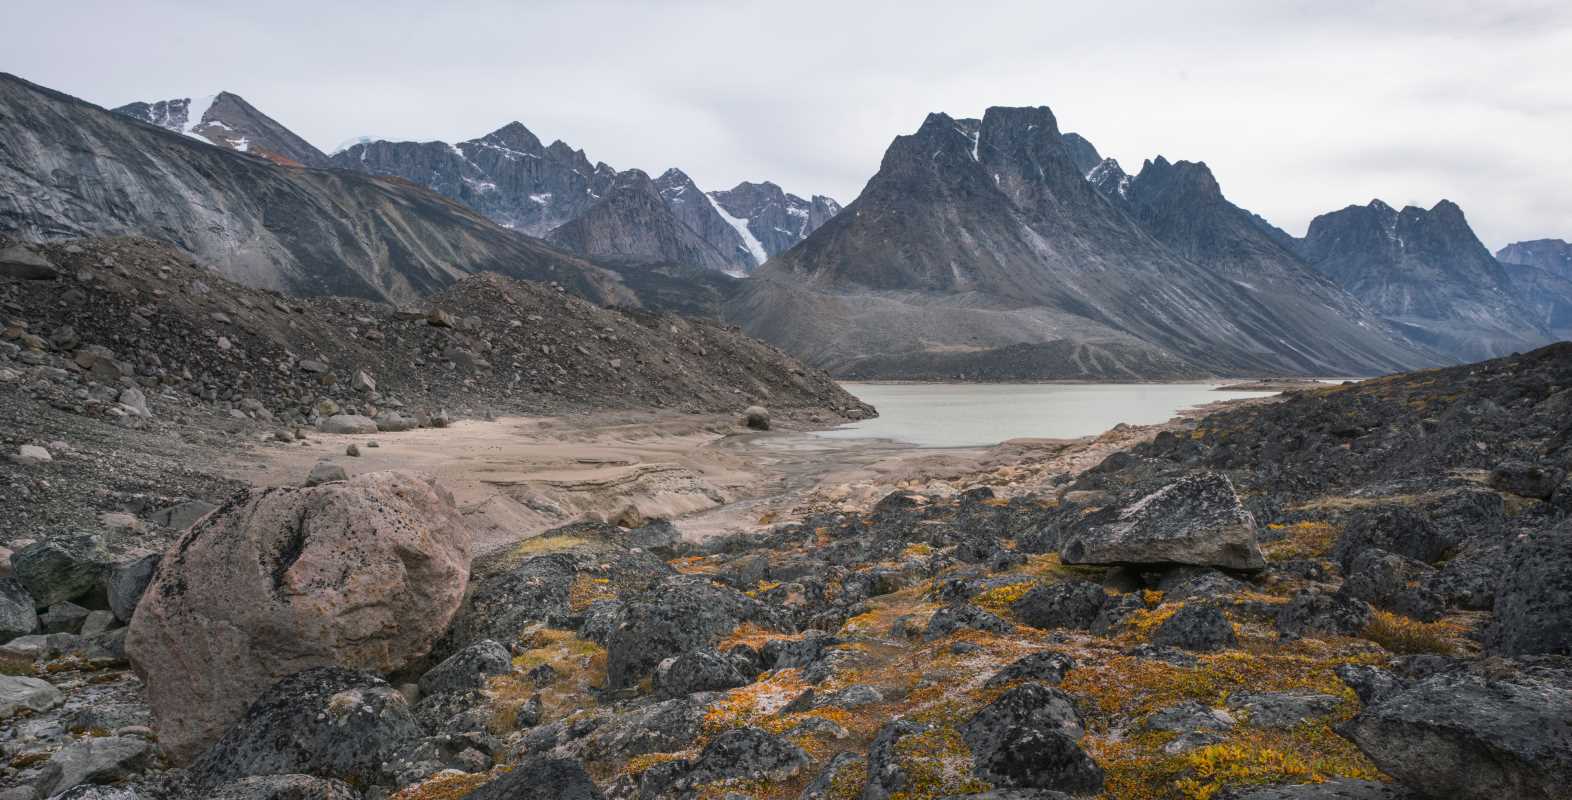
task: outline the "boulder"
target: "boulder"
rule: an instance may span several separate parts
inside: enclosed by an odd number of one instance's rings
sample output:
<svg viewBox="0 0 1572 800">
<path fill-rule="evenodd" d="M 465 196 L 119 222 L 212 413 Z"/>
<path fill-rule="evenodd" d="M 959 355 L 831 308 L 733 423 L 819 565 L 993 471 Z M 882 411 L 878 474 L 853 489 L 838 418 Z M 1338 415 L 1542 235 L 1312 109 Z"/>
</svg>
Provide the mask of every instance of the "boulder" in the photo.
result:
<svg viewBox="0 0 1572 800">
<path fill-rule="evenodd" d="M 798 800 L 836 800 L 845 795 L 835 791 L 837 785 L 851 783 L 858 771 L 866 769 L 866 759 L 857 753 L 849 752 L 840 752 L 833 756 L 814 779 L 806 786 Z"/>
<path fill-rule="evenodd" d="M 1516 460 L 1509 460 L 1499 464 L 1490 472 L 1488 483 L 1492 488 L 1520 496 L 1538 499 L 1550 499 L 1566 474 L 1563 470 Z"/>
<path fill-rule="evenodd" d="M 144 800 L 144 796 L 134 788 L 128 786 L 118 785 L 81 784 L 64 792 L 53 796 L 49 800 Z M 9 796 L 0 792 L 0 797 L 9 800 Z M 24 800 L 34 800 L 30 793 Z M 145 800 L 154 800 L 149 796 Z"/>
<path fill-rule="evenodd" d="M 620 689 L 637 683 L 666 658 L 703 647 L 708 647 L 743 621 L 753 621 L 769 627 L 780 627 L 773 612 L 758 601 L 732 589 L 716 585 L 708 576 L 683 576 L 666 578 L 649 591 L 625 604 L 619 611 L 616 624 L 607 642 L 607 688 Z"/>
<path fill-rule="evenodd" d="M 1572 522 L 1564 522 L 1554 529 L 1529 534 L 1509 549 L 1507 567 L 1500 577 L 1494 605 L 1495 613 L 1491 627 L 1487 630 L 1486 643 L 1491 651 L 1506 655 L 1545 654 L 1572 655 Z"/>
<path fill-rule="evenodd" d="M 739 671 L 735 662 L 729 657 L 709 648 L 703 648 L 663 660 L 655 669 L 653 685 L 656 691 L 663 697 L 683 697 L 697 692 L 722 691 L 747 685 L 751 681 Z"/>
<path fill-rule="evenodd" d="M 1489 677 L 1468 673 L 1443 673 L 1426 678 L 1408 689 L 1368 707 L 1338 730 L 1358 746 L 1382 771 L 1425 796 L 1453 800 L 1548 800 L 1566 797 L 1565 790 L 1572 783 L 1572 677 L 1563 670 L 1558 681 L 1520 674 Z"/>
<path fill-rule="evenodd" d="M 421 676 L 418 684 L 422 697 L 455 692 L 464 692 L 484 687 L 492 676 L 509 674 L 512 670 L 512 659 L 508 650 L 496 641 L 487 639 L 465 648 L 437 665 Z"/>
<path fill-rule="evenodd" d="M 574 748 L 575 755 L 590 761 L 623 762 L 630 758 L 651 753 L 679 751 L 688 748 L 701 734 L 707 710 L 706 702 L 700 702 L 700 698 L 682 697 L 643 706 L 619 715 L 614 720 L 599 726 Z"/>
<path fill-rule="evenodd" d="M 971 749 L 977 764 L 982 765 L 1005 743 L 1013 729 L 1026 728 L 1060 733 L 1075 741 L 1083 734 L 1083 728 L 1072 698 L 1060 690 L 1032 682 L 1007 691 L 993 702 L 981 709 L 959 728 L 960 733 Z"/>
<path fill-rule="evenodd" d="M 14 463 L 23 466 L 32 466 L 52 462 L 52 456 L 46 448 L 35 445 L 21 445 L 16 453 L 9 459 Z"/>
<path fill-rule="evenodd" d="M 1366 601 L 1372 604 L 1422 621 L 1431 622 L 1441 617 L 1444 611 L 1444 602 L 1438 594 L 1421 584 L 1436 573 L 1435 568 L 1413 559 L 1376 548 L 1370 548 L 1353 557 L 1340 593 Z"/>
<path fill-rule="evenodd" d="M 1194 700 L 1187 700 L 1156 712 L 1147 717 L 1144 724 L 1147 729 L 1180 733 L 1198 731 L 1225 731 L 1231 729 L 1237 722 L 1227 711 L 1210 708 Z"/>
<path fill-rule="evenodd" d="M 1282 638 L 1293 639 L 1316 635 L 1355 636 L 1363 632 L 1370 619 L 1371 607 L 1365 602 L 1341 593 L 1330 593 L 1313 590 L 1304 590 L 1295 593 L 1289 602 L 1279 609 L 1274 625 Z"/>
<path fill-rule="evenodd" d="M 1034 727 L 1014 727 L 1007 730 L 997 749 L 978 759 L 976 770 L 978 775 L 999 787 L 1045 789 L 1077 794 L 1092 794 L 1101 792 L 1104 782 L 1104 771 L 1071 737 L 1061 732 Z"/>
<path fill-rule="evenodd" d="M 506 571 L 488 576 L 478 583 L 436 651 L 437 657 L 446 657 L 482 640 L 514 641 L 527 626 L 537 623 L 565 625 L 569 614 L 569 594 L 577 572 L 577 562 L 570 553 L 553 553 L 532 558 Z"/>
<path fill-rule="evenodd" d="M 1060 552 L 1064 563 L 1109 565 L 1130 564 L 1184 564 L 1242 570 L 1261 570 L 1266 562 L 1257 542 L 1255 519 L 1242 505 L 1229 478 L 1218 473 L 1205 472 L 1188 475 L 1122 508 L 1109 507 L 1085 517 L 1071 532 Z"/>
<path fill-rule="evenodd" d="M 75 600 L 92 591 L 111 568 L 112 560 L 101 539 L 91 534 L 73 534 L 36 542 L 15 552 L 12 557 L 13 576 L 33 599 L 37 607 L 45 608 L 61 602 Z"/>
<path fill-rule="evenodd" d="M 1015 632 L 1015 626 L 1007 621 L 985 610 L 969 604 L 953 604 L 939 609 L 931 616 L 923 635 L 926 640 L 931 641 L 941 638 L 959 630 L 967 628 L 1002 634 L 1009 634 Z"/>
<path fill-rule="evenodd" d="M 1457 537 L 1437 526 L 1428 516 L 1414 509 L 1401 506 L 1356 514 L 1350 519 L 1334 545 L 1331 556 L 1346 572 L 1357 556 L 1368 549 L 1377 548 L 1429 564 L 1442 560 L 1458 543 Z"/>
<path fill-rule="evenodd" d="M 310 471 L 305 482 L 305 486 L 310 487 L 328 483 L 348 480 L 348 474 L 342 466 L 330 461 L 319 461 Z"/>
<path fill-rule="evenodd" d="M 534 758 L 516 766 L 512 770 L 481 786 L 466 796 L 466 800 L 602 800 L 603 796 L 579 762 L 560 758 Z"/>
<path fill-rule="evenodd" d="M 336 434 L 364 434 L 377 433 L 379 428 L 376 422 L 365 416 L 357 414 L 337 414 L 327 418 L 319 424 L 319 430 L 325 433 Z"/>
<path fill-rule="evenodd" d="M 351 480 L 310 488 L 247 489 L 188 531 L 169 550 L 134 614 L 126 644 L 133 666 L 145 682 L 162 744 L 173 757 L 183 762 L 216 737 L 267 687 L 291 673 L 326 664 L 389 673 L 423 658 L 458 610 L 468 577 L 470 536 L 449 494 L 428 477 L 397 471 L 363 474 Z"/>
<path fill-rule="evenodd" d="M 39 615 L 39 624 L 45 634 L 60 633 L 79 633 L 90 612 L 85 608 L 69 601 L 64 601 L 50 606 L 46 612 Z"/>
<path fill-rule="evenodd" d="M 23 676 L 0 675 L 0 720 L 8 719 L 24 709 L 37 713 L 47 711 L 63 704 L 64 700 L 62 693 L 46 680 Z"/>
<path fill-rule="evenodd" d="M 30 280 L 51 280 L 58 277 L 58 270 L 48 259 L 21 244 L 14 244 L 0 250 L 0 277 L 9 279 Z"/>
<path fill-rule="evenodd" d="M 787 781 L 801 773 L 811 763 L 808 755 L 800 748 L 783 738 L 754 727 L 743 727 L 726 730 L 710 741 L 695 759 L 689 762 L 672 762 L 640 775 L 640 794 L 647 797 L 694 797 L 700 787 L 722 781 L 750 782 L 769 785 Z"/>
<path fill-rule="evenodd" d="M 417 420 L 395 411 L 384 411 L 376 416 L 374 420 L 379 432 L 401 432 L 411 430 L 418 427 Z"/>
<path fill-rule="evenodd" d="M 1319 783 L 1262 787 L 1245 787 L 1226 789 L 1217 796 L 1217 800 L 1421 800 L 1417 796 L 1399 786 L 1379 782 L 1347 779 L 1336 779 Z"/>
<path fill-rule="evenodd" d="M 161 509 L 153 514 L 151 518 L 153 522 L 164 527 L 176 530 L 185 530 L 194 524 L 204 516 L 218 507 L 203 500 L 192 500 L 177 505 Z"/>
<path fill-rule="evenodd" d="M 1209 605 L 1192 603 L 1184 606 L 1158 626 L 1152 638 L 1152 644 L 1162 647 L 1175 647 L 1195 651 L 1212 651 L 1236 647 L 1238 643 L 1232 624 L 1218 608 Z"/>
<path fill-rule="evenodd" d="M 764 407 L 755 405 L 747 408 L 744 412 L 744 424 L 749 428 L 757 430 L 770 430 L 771 426 L 769 412 Z"/>
<path fill-rule="evenodd" d="M 1011 610 L 1020 621 L 1029 626 L 1042 629 L 1065 628 L 1087 630 L 1095 620 L 1108 598 L 1102 586 L 1089 581 L 1073 580 L 1034 587 L 1012 605 Z"/>
<path fill-rule="evenodd" d="M 33 633 L 39 627 L 39 619 L 36 611 L 35 602 L 20 582 L 13 578 L 0 578 L 0 645 L 17 637 Z"/>
<path fill-rule="evenodd" d="M 351 786 L 341 781 L 305 775 L 294 774 L 290 775 L 270 775 L 249 777 L 221 786 L 208 795 L 207 800 L 361 800 L 362 795 Z"/>
<path fill-rule="evenodd" d="M 112 568 L 107 580 L 106 592 L 110 608 L 116 619 L 123 623 L 129 623 L 135 610 L 152 579 L 162 558 L 162 554 L 149 554 L 131 561 L 118 564 Z"/>
<path fill-rule="evenodd" d="M 114 783 L 142 772 L 150 766 L 154 758 L 155 748 L 147 739 L 131 736 L 117 736 L 95 737 L 90 736 L 77 740 L 58 751 L 44 764 L 34 788 L 44 797 L 51 797 L 58 793 L 81 784 L 105 784 Z"/>
<path fill-rule="evenodd" d="M 265 689 L 215 743 L 198 757 L 189 771 L 196 782 L 210 789 L 248 777 L 263 775 L 308 774 L 361 786 L 393 786 L 395 770 L 424 736 L 403 696 L 387 683 L 371 674 L 334 667 L 318 667 L 294 674 Z"/>
<path fill-rule="evenodd" d="M 1057 685 L 1074 666 L 1073 660 L 1065 654 L 1049 651 L 1036 653 L 1023 657 L 1002 669 L 989 678 L 984 686 L 991 687 L 999 686 L 1018 680 L 1028 680 Z"/>
<path fill-rule="evenodd" d="M 1245 722 L 1255 727 L 1282 729 L 1292 728 L 1306 721 L 1332 714 L 1342 702 L 1341 698 L 1333 695 L 1305 692 L 1233 692 L 1227 699 L 1227 706 L 1239 713 Z"/>
</svg>

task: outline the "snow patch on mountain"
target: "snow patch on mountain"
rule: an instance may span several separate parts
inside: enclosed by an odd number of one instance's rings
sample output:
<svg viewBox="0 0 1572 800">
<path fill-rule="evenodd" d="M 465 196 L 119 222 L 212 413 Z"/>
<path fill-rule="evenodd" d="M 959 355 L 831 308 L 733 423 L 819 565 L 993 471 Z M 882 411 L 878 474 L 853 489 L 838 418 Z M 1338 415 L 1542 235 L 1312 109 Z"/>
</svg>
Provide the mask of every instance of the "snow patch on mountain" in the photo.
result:
<svg viewBox="0 0 1572 800">
<path fill-rule="evenodd" d="M 721 218 L 734 228 L 742 239 L 750 254 L 760 266 L 769 258 L 762 244 L 749 229 L 747 221 L 731 215 L 710 195 L 706 194 L 706 198 Z"/>
</svg>

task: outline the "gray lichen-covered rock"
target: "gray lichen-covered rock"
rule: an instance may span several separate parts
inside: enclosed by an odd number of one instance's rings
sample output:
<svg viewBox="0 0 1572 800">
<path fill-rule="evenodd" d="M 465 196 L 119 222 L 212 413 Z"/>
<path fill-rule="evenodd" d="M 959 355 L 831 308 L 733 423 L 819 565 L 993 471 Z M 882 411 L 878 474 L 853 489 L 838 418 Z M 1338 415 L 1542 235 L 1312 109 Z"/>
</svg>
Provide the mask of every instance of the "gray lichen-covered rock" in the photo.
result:
<svg viewBox="0 0 1572 800">
<path fill-rule="evenodd" d="M 370 418 L 360 415 L 340 414 L 331 416 L 321 422 L 319 426 L 320 430 L 326 433 L 339 434 L 367 434 L 379 432 L 378 424 Z"/>
<path fill-rule="evenodd" d="M 512 661 L 509 650 L 497 642 L 488 639 L 466 648 L 443 661 L 421 676 L 418 683 L 422 696 L 474 690 L 485 686 L 490 677 L 511 673 Z"/>
<path fill-rule="evenodd" d="M 1011 610 L 1022 623 L 1040 629 L 1066 628 L 1073 629 L 1088 629 L 1095 620 L 1108 598 L 1102 586 L 1089 581 L 1073 580 L 1052 584 L 1035 586 L 1011 606 Z"/>
<path fill-rule="evenodd" d="M 1510 548 L 1507 567 L 1501 576 L 1495 602 L 1495 618 L 1487 634 L 1487 644 L 1491 650 L 1505 655 L 1546 654 L 1572 655 L 1572 522 L 1564 522 L 1555 529 L 1531 534 Z"/>
<path fill-rule="evenodd" d="M 602 800 L 603 796 L 580 763 L 568 759 L 554 758 L 537 758 L 526 761 L 499 777 L 483 785 L 467 796 L 467 800 Z"/>
<path fill-rule="evenodd" d="M 225 785 L 213 791 L 207 800 L 361 800 L 361 793 L 342 781 L 305 775 L 279 775 L 252 776 Z"/>
<path fill-rule="evenodd" d="M 1338 696 L 1305 692 L 1236 692 L 1227 697 L 1227 705 L 1242 717 L 1245 722 L 1255 727 L 1268 728 L 1292 728 L 1305 721 L 1329 715 L 1336 710 L 1342 701 Z"/>
<path fill-rule="evenodd" d="M 1092 794 L 1102 790 L 1104 782 L 1104 771 L 1071 737 L 1059 731 L 1020 725 L 1006 730 L 998 748 L 979 758 L 976 769 L 979 776 L 1001 787 L 1047 789 L 1079 794 Z"/>
<path fill-rule="evenodd" d="M 1511 460 L 1500 463 L 1491 471 L 1488 481 L 1490 486 L 1496 489 L 1525 497 L 1540 499 L 1549 499 L 1555 491 L 1565 476 L 1565 472 L 1558 468 L 1544 466 L 1516 460 Z"/>
<path fill-rule="evenodd" d="M 867 759 L 867 776 L 861 800 L 889 800 L 893 795 L 910 791 L 913 787 L 913 776 L 909 774 L 897 751 L 901 742 L 907 738 L 923 734 L 931 730 L 933 726 L 908 719 L 895 719 L 880 728 L 869 748 Z"/>
<path fill-rule="evenodd" d="M 1565 797 L 1565 789 L 1572 784 L 1572 675 L 1563 670 L 1558 676 L 1547 677 L 1524 674 L 1490 677 L 1467 673 L 1447 673 L 1431 676 L 1402 692 L 1380 701 L 1340 728 L 1384 772 L 1425 796 L 1461 800 L 1498 800 L 1509 797 L 1524 800 L 1548 800 Z"/>
<path fill-rule="evenodd" d="M 110 608 L 116 619 L 123 623 L 129 623 L 162 558 L 162 554 L 149 554 L 131 561 L 118 564 L 110 571 L 106 581 L 106 592 Z"/>
<path fill-rule="evenodd" d="M 932 615 L 924 632 L 924 638 L 930 641 L 941 638 L 963 628 L 967 628 L 1002 634 L 1012 633 L 1015 629 L 1011 623 L 985 610 L 969 604 L 954 604 L 939 609 Z"/>
<path fill-rule="evenodd" d="M 1238 642 L 1232 625 L 1218 608 L 1208 605 L 1192 603 L 1184 606 L 1161 624 L 1153 634 L 1152 643 L 1156 645 L 1182 648 L 1187 650 L 1210 651 L 1236 647 Z"/>
<path fill-rule="evenodd" d="M 607 642 L 607 687 L 621 688 L 634 684 L 650 673 L 665 658 L 710 645 L 744 621 L 752 621 L 770 627 L 779 627 L 775 613 L 758 601 L 730 588 L 719 586 L 704 576 L 675 576 L 664 580 L 649 591 L 628 602 L 619 611 L 617 623 Z"/>
<path fill-rule="evenodd" d="M 654 689 L 664 697 L 679 697 L 702 691 L 722 691 L 747 685 L 751 681 L 739 671 L 734 659 L 708 648 L 702 648 L 661 661 L 654 672 Z"/>
<path fill-rule="evenodd" d="M 31 634 L 38 628 L 39 620 L 33 599 L 15 578 L 0 578 L 0 645 L 17 637 Z"/>
<path fill-rule="evenodd" d="M 1052 685 L 1062 682 L 1065 676 L 1074 666 L 1074 661 L 1067 655 L 1058 652 L 1046 651 L 1025 656 L 1000 670 L 988 679 L 985 686 L 992 687 L 1003 685 L 1018 680 L 1028 680 Z"/>
<path fill-rule="evenodd" d="M 683 697 L 650 704 L 619 715 L 612 721 L 601 725 L 570 748 L 577 756 L 589 761 L 604 761 L 615 762 L 650 753 L 678 751 L 688 747 L 700 736 L 707 706 L 697 698 Z"/>
<path fill-rule="evenodd" d="M 50 683 L 42 679 L 24 676 L 0 675 L 0 720 L 8 719 L 23 709 L 34 712 L 43 712 L 59 706 L 64 702 L 63 694 Z"/>
<path fill-rule="evenodd" d="M 59 603 L 76 599 L 92 591 L 111 567 L 112 559 L 100 538 L 91 534 L 75 534 L 36 542 L 13 553 L 11 561 L 13 576 L 33 599 L 36 607 L 45 608 Z"/>
<path fill-rule="evenodd" d="M 1274 625 L 1282 638 L 1291 639 L 1320 635 L 1353 636 L 1362 632 L 1368 623 L 1371 613 L 1371 607 L 1365 602 L 1343 594 L 1305 590 L 1296 593 L 1279 611 Z"/>
<path fill-rule="evenodd" d="M 836 800 L 835 786 L 839 783 L 848 783 L 854 780 L 858 770 L 866 770 L 866 760 L 864 756 L 851 752 L 842 752 L 834 755 L 802 792 L 798 800 Z"/>
<path fill-rule="evenodd" d="M 184 534 L 169 550 L 134 615 L 125 644 L 133 665 L 145 682 L 162 746 L 179 762 L 190 758 L 221 734 L 266 687 L 299 670 L 329 665 L 391 673 L 425 656 L 461 603 L 468 575 L 470 535 L 449 494 L 430 478 L 403 472 L 380 472 L 314 488 L 247 489 Z"/>
<path fill-rule="evenodd" d="M 1191 699 L 1163 709 L 1148 716 L 1144 724 L 1147 729 L 1176 732 L 1201 731 L 1223 731 L 1232 728 L 1236 721 L 1228 712 L 1218 709 L 1213 709 Z"/>
<path fill-rule="evenodd" d="M 1083 729 L 1072 698 L 1060 690 L 1038 684 L 1028 683 L 1010 690 L 980 710 L 960 727 L 960 733 L 970 747 L 979 764 L 1003 745 L 1009 731 L 1014 728 L 1023 727 L 1060 732 L 1075 740 L 1082 735 Z"/>
<path fill-rule="evenodd" d="M 190 772 L 204 786 L 215 787 L 254 775 L 306 774 L 342 780 L 358 786 L 391 786 L 398 763 L 419 743 L 423 734 L 402 694 L 376 676 L 334 667 L 321 667 L 297 673 L 268 688 L 212 747 L 195 760 Z"/>
<path fill-rule="evenodd" d="M 1091 514 L 1075 527 L 1060 552 L 1065 564 L 1183 564 L 1243 570 L 1260 570 L 1266 562 L 1257 542 L 1255 518 L 1244 508 L 1227 476 L 1216 473 L 1204 472 L 1188 475 L 1122 508 L 1108 508 Z"/>
<path fill-rule="evenodd" d="M 1328 781 L 1321 783 L 1265 787 L 1245 787 L 1226 789 L 1218 796 L 1218 800 L 1420 800 L 1420 798 L 1401 786 L 1377 782 L 1345 779 Z"/>
<path fill-rule="evenodd" d="M 144 738 L 127 736 L 84 737 L 56 752 L 44 766 L 34 786 L 41 796 L 50 797 L 66 789 L 83 784 L 106 784 L 113 783 L 142 772 L 152 764 L 155 750 L 152 744 Z"/>
</svg>

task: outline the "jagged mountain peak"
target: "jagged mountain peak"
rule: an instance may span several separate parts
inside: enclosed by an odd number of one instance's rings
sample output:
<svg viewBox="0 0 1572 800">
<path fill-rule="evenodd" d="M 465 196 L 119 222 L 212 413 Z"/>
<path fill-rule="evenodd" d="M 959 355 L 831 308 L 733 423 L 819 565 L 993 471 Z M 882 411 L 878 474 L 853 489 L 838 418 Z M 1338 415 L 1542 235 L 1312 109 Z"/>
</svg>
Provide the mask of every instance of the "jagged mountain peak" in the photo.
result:
<svg viewBox="0 0 1572 800">
<path fill-rule="evenodd" d="M 1529 266 L 1572 277 L 1572 244 L 1557 238 L 1540 239 L 1516 242 L 1508 245 L 1496 253 L 1496 258 L 1503 263 Z"/>
<path fill-rule="evenodd" d="M 1132 182 L 1139 191 L 1161 186 L 1164 191 L 1183 191 L 1195 198 L 1222 196 L 1221 187 L 1209 167 L 1203 162 L 1181 161 L 1171 162 L 1159 154 L 1154 158 L 1145 161 L 1141 170 L 1133 177 Z"/>
<path fill-rule="evenodd" d="M 289 165 L 326 166 L 328 158 L 325 154 L 232 91 L 221 91 L 213 95 L 178 98 L 153 102 L 135 102 L 113 109 L 116 113 L 221 147 Z"/>
<path fill-rule="evenodd" d="M 513 121 L 495 130 L 478 140 L 484 143 L 502 146 L 510 149 L 532 154 L 537 154 L 545 150 L 538 137 L 519 121 Z"/>
<path fill-rule="evenodd" d="M 1061 134 L 1061 139 L 1073 163 L 1086 175 L 1101 164 L 1104 160 L 1093 144 L 1084 137 L 1074 132 L 1066 132 Z"/>
</svg>

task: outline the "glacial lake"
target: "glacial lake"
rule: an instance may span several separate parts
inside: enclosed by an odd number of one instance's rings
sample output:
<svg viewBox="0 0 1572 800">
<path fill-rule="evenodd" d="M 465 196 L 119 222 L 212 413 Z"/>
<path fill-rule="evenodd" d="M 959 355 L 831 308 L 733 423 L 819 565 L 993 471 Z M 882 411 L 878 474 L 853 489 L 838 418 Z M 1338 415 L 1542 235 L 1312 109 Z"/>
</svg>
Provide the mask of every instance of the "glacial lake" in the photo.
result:
<svg viewBox="0 0 1572 800">
<path fill-rule="evenodd" d="M 892 440 L 924 447 L 966 447 L 992 445 L 1015 437 L 1074 438 L 1102 433 L 1120 423 L 1153 424 L 1169 420 L 1180 410 L 1223 400 L 1268 396 L 1275 392 L 1216 391 L 1222 383 L 1149 384 L 1054 384 L 876 383 L 843 382 L 844 389 L 876 407 L 881 416 L 818 432 L 820 436 L 843 439 L 871 438 Z"/>
</svg>

